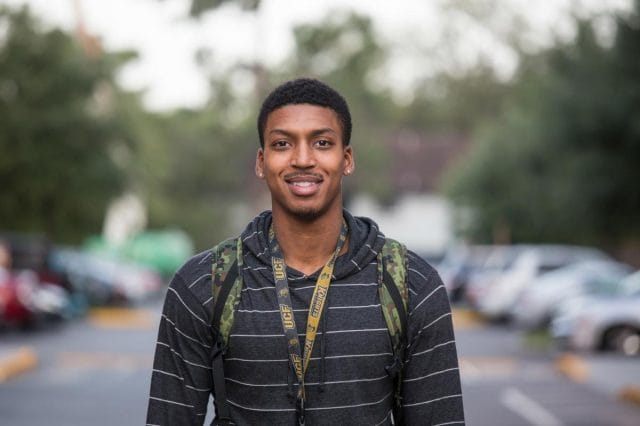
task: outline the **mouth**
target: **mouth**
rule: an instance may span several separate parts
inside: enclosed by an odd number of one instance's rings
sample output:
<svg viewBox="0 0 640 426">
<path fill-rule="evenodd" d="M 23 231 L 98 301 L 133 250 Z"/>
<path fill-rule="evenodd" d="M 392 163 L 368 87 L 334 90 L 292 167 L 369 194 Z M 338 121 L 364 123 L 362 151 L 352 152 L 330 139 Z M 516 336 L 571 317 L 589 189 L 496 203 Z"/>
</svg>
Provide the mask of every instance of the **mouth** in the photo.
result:
<svg viewBox="0 0 640 426">
<path fill-rule="evenodd" d="M 309 196 L 315 194 L 318 190 L 323 180 L 321 176 L 314 174 L 291 174 L 285 176 L 284 179 L 293 194 L 300 196 Z"/>
</svg>

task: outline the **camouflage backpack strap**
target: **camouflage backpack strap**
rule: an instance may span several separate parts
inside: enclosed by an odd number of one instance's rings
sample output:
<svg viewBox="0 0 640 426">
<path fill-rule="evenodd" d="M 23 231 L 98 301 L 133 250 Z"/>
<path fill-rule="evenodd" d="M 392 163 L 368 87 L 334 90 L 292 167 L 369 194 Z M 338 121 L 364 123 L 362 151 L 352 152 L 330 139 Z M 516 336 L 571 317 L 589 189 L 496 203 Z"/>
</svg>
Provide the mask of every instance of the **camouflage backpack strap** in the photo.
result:
<svg viewBox="0 0 640 426">
<path fill-rule="evenodd" d="M 406 277 L 407 273 L 406 260 L 406 250 L 405 246 L 394 240 L 387 238 L 382 249 L 378 254 L 378 282 L 379 292 L 382 309 L 391 337 L 394 349 L 398 348 L 402 336 L 406 331 L 406 315 L 408 307 L 408 289 Z"/>
<path fill-rule="evenodd" d="M 230 425 L 234 424 L 231 418 L 229 404 L 227 400 L 224 370 L 223 356 L 226 352 L 229 342 L 229 337 L 233 323 L 235 311 L 240 300 L 242 285 L 242 278 L 239 272 L 242 265 L 242 241 L 239 237 L 225 240 L 213 248 L 212 276 L 213 288 L 213 314 L 212 327 L 218 335 L 212 354 L 212 368 L 215 413 L 215 425 Z"/>
<path fill-rule="evenodd" d="M 217 245 L 214 249 L 214 256 L 212 268 L 213 296 L 213 301 L 214 305 L 212 325 L 222 339 L 223 347 L 226 351 L 228 344 L 229 336 L 233 323 L 235 311 L 239 303 L 242 287 L 242 278 L 238 271 L 242 268 L 242 240 L 239 238 L 230 238 Z"/>
<path fill-rule="evenodd" d="M 407 276 L 407 251 L 405 246 L 397 241 L 387 238 L 381 250 L 378 254 L 377 266 L 378 270 L 378 286 L 380 301 L 384 318 L 390 335 L 393 353 L 393 363 L 386 367 L 387 372 L 395 381 L 396 385 L 393 412 L 393 424 L 402 424 L 402 403 L 401 398 L 402 370 L 404 359 L 404 352 L 407 342 L 407 314 L 409 299 Z"/>
</svg>

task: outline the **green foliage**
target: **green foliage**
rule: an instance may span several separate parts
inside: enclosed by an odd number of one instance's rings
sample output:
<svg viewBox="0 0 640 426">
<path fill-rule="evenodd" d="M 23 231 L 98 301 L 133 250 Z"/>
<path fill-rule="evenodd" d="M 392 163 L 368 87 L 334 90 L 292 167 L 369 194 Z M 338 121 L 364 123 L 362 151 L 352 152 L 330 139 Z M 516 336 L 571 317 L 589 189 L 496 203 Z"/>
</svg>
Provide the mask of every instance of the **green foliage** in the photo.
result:
<svg viewBox="0 0 640 426">
<path fill-rule="evenodd" d="M 510 84 L 499 80 L 490 66 L 480 65 L 457 75 L 442 73 L 433 78 L 427 79 L 421 82 L 416 89 L 414 100 L 408 108 L 404 109 L 404 114 L 398 118 L 404 125 L 414 128 L 436 130 L 447 130 L 469 135 L 481 123 L 494 119 L 503 109 L 505 99 L 509 93 L 511 88 Z"/>
<path fill-rule="evenodd" d="M 110 199 L 121 191 L 125 182 L 120 166 L 116 162 L 117 152 L 130 149 L 124 140 L 120 139 L 112 116 L 104 106 L 113 91 L 112 74 L 122 58 L 114 56 L 94 59 L 87 56 L 76 41 L 60 30 L 42 30 L 27 8 L 13 11 L 3 7 L 0 11 L 0 24 L 8 29 L 0 39 L 0 170 L 2 193 L 0 199 L 0 226 L 5 229 L 45 232 L 60 241 L 77 241 L 89 232 L 100 231 L 105 208 Z"/>
<path fill-rule="evenodd" d="M 192 17 L 199 17 L 204 13 L 208 11 L 216 9 L 226 3 L 237 3 L 242 9 L 247 10 L 256 10 L 260 4 L 260 0 L 191 0 L 191 3 L 189 13 Z"/>
<path fill-rule="evenodd" d="M 354 125 L 351 143 L 355 153 L 357 173 L 348 179 L 348 191 L 368 192 L 382 199 L 391 198 L 390 188 L 389 169 L 386 165 L 389 154 L 385 136 L 393 126 L 393 111 L 395 106 L 390 99 L 390 94 L 379 90 L 370 83 L 372 77 L 382 66 L 386 58 L 386 52 L 377 39 L 370 19 L 356 14 L 330 13 L 320 23 L 300 25 L 294 29 L 295 48 L 290 57 L 282 67 L 282 71 L 275 73 L 278 82 L 294 77 L 307 76 L 321 79 L 334 87 L 346 98 L 349 103 Z"/>
<path fill-rule="evenodd" d="M 214 241 L 233 235 L 228 226 L 229 209 L 246 195 L 245 191 L 253 179 L 253 159 L 258 146 L 257 139 L 247 125 L 229 128 L 225 124 L 224 104 L 211 103 L 206 109 L 195 111 L 178 111 L 157 121 L 156 131 L 162 136 L 146 141 L 140 164 L 144 173 L 144 187 L 149 210 L 149 220 L 152 227 L 178 227 L 189 233 L 198 249 L 206 248 Z"/>
<path fill-rule="evenodd" d="M 604 47 L 598 43 L 590 22 L 579 22 L 577 39 L 570 43 L 556 46 L 540 54 L 526 57 L 504 111 L 496 120 L 487 123 L 477 138 L 477 143 L 466 164 L 449 179 L 448 191 L 459 204 L 471 209 L 474 218 L 467 232 L 481 242 L 490 240 L 499 229 L 508 229 L 513 241 L 549 241 L 614 245 L 626 239 L 640 237 L 640 225 L 637 220 L 640 209 L 640 170 L 636 161 L 640 156 L 640 56 L 640 29 L 637 25 L 639 6 L 632 15 L 616 17 L 616 35 L 612 48 Z"/>
</svg>

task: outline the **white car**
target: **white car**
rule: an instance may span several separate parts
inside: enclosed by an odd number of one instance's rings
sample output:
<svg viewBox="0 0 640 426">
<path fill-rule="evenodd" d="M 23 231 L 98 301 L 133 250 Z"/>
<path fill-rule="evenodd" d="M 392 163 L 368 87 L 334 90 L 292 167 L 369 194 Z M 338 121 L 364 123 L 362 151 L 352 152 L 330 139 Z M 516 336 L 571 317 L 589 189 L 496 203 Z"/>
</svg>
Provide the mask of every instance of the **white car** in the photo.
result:
<svg viewBox="0 0 640 426">
<path fill-rule="evenodd" d="M 494 282 L 498 280 L 503 273 L 509 269 L 521 249 L 521 246 L 510 246 L 504 245 L 502 246 L 495 246 L 483 265 L 474 273 L 470 275 L 465 289 L 464 300 L 470 306 L 477 309 L 480 302 Z"/>
<path fill-rule="evenodd" d="M 620 281 L 632 272 L 632 268 L 625 264 L 613 261 L 604 260 L 593 260 L 574 263 L 551 272 L 546 273 L 535 279 L 524 289 L 510 313 L 517 325 L 529 329 L 542 328 L 547 326 L 559 304 L 564 301 L 586 295 L 614 294 L 619 291 Z"/>
<path fill-rule="evenodd" d="M 437 269 L 449 296 L 452 302 L 457 302 L 461 300 L 464 294 L 467 285 L 469 281 L 474 275 L 479 273 L 483 270 L 487 260 L 495 250 L 498 250 L 498 246 L 486 245 L 462 245 L 448 250 L 442 261 L 438 264 Z"/>
<path fill-rule="evenodd" d="M 504 272 L 499 278 L 488 287 L 482 299 L 478 301 L 478 307 L 481 313 L 491 320 L 509 320 L 511 311 L 522 291 L 537 277 L 546 272 L 551 271 L 578 261 L 589 260 L 601 260 L 610 259 L 607 255 L 597 249 L 584 247 L 557 245 L 525 245 L 509 269 Z"/>
<path fill-rule="evenodd" d="M 617 294 L 604 297 L 585 297 L 565 302 L 559 306 L 558 310 L 551 323 L 551 334 L 562 344 L 566 344 L 575 349 L 584 350 L 615 350 L 631 355 L 640 353 L 640 270 L 626 277 L 620 284 L 620 290 Z"/>
</svg>

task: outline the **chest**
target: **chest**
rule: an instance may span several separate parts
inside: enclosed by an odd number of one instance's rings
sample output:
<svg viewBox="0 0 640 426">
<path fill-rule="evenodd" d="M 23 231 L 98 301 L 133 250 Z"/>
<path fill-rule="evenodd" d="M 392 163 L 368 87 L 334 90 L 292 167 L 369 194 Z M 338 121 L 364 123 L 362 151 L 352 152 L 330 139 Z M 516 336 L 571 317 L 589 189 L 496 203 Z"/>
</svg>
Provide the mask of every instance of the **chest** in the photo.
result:
<svg viewBox="0 0 640 426">
<path fill-rule="evenodd" d="M 325 309 L 321 317 L 306 378 L 307 382 L 328 381 L 382 377 L 386 374 L 384 367 L 390 363 L 392 355 L 389 333 L 381 310 L 375 274 L 362 274 L 351 279 L 330 283 Z M 251 379 L 252 383 L 269 384 L 286 383 L 290 366 L 286 339 L 284 335 L 275 288 L 272 283 L 258 275 L 245 278 L 245 285 L 230 334 L 229 349 L 225 358 L 225 370 L 228 375 L 240 381 Z M 291 280 L 289 287 L 294 317 L 301 345 L 304 346 L 305 335 L 309 306 L 314 290 L 315 280 Z"/>
</svg>

